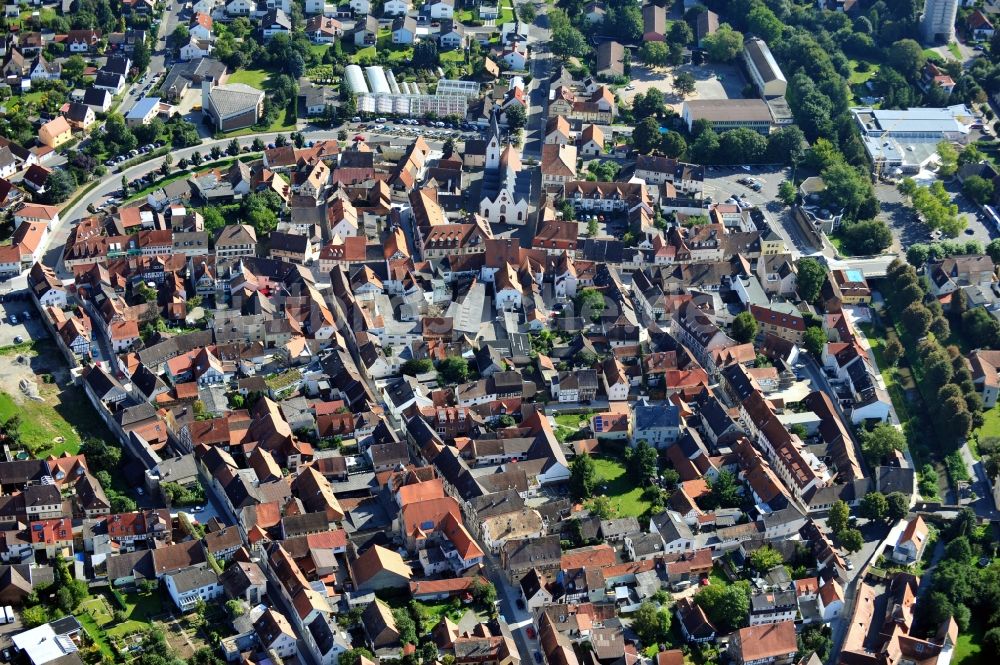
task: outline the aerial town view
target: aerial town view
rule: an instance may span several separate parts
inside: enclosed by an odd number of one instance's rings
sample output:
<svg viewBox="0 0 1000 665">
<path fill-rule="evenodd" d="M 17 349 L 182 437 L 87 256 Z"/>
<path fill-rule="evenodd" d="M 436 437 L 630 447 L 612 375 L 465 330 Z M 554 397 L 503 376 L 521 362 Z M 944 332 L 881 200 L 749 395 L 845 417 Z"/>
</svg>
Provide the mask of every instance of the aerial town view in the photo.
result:
<svg viewBox="0 0 1000 665">
<path fill-rule="evenodd" d="M 1000 36 L 999 0 L 344 0 L 3 0 L 0 38 L 0 663 L 39 665 L 996 665 L 1000 660 Z"/>
</svg>

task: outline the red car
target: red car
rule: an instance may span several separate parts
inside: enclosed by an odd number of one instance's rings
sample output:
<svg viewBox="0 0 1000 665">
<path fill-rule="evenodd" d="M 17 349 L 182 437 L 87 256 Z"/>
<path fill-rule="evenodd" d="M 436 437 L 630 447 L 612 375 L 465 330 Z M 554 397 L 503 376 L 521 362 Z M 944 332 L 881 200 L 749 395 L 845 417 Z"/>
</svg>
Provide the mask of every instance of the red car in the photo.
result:
<svg viewBox="0 0 1000 665">
<path fill-rule="evenodd" d="M 534 627 L 529 626 L 526 630 L 526 632 L 529 638 L 533 640 L 536 639 L 536 632 L 534 628 Z"/>
</svg>

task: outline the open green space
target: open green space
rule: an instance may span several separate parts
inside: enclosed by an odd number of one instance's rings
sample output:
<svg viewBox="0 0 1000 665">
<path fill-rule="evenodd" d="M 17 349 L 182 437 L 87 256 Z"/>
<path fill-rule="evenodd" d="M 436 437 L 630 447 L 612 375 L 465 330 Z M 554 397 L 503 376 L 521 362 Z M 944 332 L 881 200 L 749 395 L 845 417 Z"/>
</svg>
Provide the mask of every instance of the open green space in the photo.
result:
<svg viewBox="0 0 1000 665">
<path fill-rule="evenodd" d="M 948 45 L 948 50 L 957 60 L 962 61 L 963 57 L 959 48 L 958 44 L 955 42 L 950 42 Z"/>
<path fill-rule="evenodd" d="M 0 420 L 6 420 L 15 414 L 21 418 L 20 434 L 23 442 L 34 455 L 41 458 L 50 455 L 61 455 L 64 451 L 75 455 L 79 450 L 82 438 L 86 436 L 107 437 L 109 434 L 101 421 L 95 417 L 90 403 L 81 389 L 75 386 L 69 386 L 56 394 L 52 400 L 46 399 L 39 401 L 26 399 L 23 404 L 17 404 L 9 394 L 0 393 Z"/>
<path fill-rule="evenodd" d="M 984 421 L 982 426 L 974 431 L 968 440 L 968 447 L 975 458 L 979 460 L 978 442 L 983 439 L 989 437 L 1000 437 L 1000 407 L 995 407 L 988 410 L 984 410 L 982 414 Z"/>
<path fill-rule="evenodd" d="M 879 69 L 878 63 L 868 62 L 869 67 L 868 67 L 867 71 L 858 71 L 858 60 L 851 59 L 850 62 L 851 70 L 851 74 L 849 78 L 849 83 L 853 85 L 866 83 L 869 79 L 875 76 Z"/>
<path fill-rule="evenodd" d="M 970 623 L 969 630 L 961 632 L 955 646 L 954 661 L 955 665 L 985 665 L 989 660 L 983 652 L 981 642 L 983 634 L 983 628 L 979 621 L 973 619 Z"/>
<path fill-rule="evenodd" d="M 433 627 L 444 617 L 446 617 L 457 624 L 460 621 L 467 611 L 465 607 L 460 607 L 456 609 L 450 601 L 428 602 L 414 601 L 414 606 L 420 614 L 422 626 Z"/>
<path fill-rule="evenodd" d="M 226 83 L 239 83 L 249 85 L 259 89 L 263 89 L 265 83 L 269 77 L 269 73 L 265 70 L 259 69 L 244 69 L 236 71 L 229 75 Z"/>
<path fill-rule="evenodd" d="M 465 57 L 463 52 L 458 49 L 453 50 L 443 51 L 440 54 L 440 61 L 442 65 L 453 62 L 461 64 L 465 62 Z"/>
<path fill-rule="evenodd" d="M 625 467 L 620 461 L 602 456 L 595 456 L 594 459 L 597 476 L 597 490 L 595 494 L 605 495 L 609 498 L 617 516 L 622 517 L 639 517 L 643 515 L 649 510 L 651 503 L 643 498 L 644 489 L 629 478 Z"/>
<path fill-rule="evenodd" d="M 159 594 L 155 591 L 149 594 L 132 593 L 122 594 L 125 602 L 125 621 L 115 622 L 114 611 L 120 606 L 110 591 L 104 591 L 90 597 L 82 602 L 77 616 L 89 635 L 99 647 L 102 653 L 114 659 L 112 644 L 134 633 L 148 631 L 152 626 L 152 618 L 162 614 L 163 608 Z"/>
</svg>

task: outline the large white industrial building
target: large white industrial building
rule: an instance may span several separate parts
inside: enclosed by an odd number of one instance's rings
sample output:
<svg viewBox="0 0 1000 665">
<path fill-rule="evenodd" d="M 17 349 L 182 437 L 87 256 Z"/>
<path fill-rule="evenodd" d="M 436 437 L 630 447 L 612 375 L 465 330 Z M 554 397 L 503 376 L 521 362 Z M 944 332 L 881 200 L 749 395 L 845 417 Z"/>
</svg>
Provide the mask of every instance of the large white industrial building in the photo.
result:
<svg viewBox="0 0 1000 665">
<path fill-rule="evenodd" d="M 397 82 L 393 72 L 380 66 L 370 66 L 363 69 L 355 64 L 345 67 L 345 78 L 351 91 L 355 95 L 359 112 L 380 113 L 407 116 L 424 116 L 430 113 L 440 117 L 455 115 L 465 118 L 469 100 L 478 98 L 479 83 L 441 79 L 434 94 L 429 94 L 413 82 Z"/>
</svg>

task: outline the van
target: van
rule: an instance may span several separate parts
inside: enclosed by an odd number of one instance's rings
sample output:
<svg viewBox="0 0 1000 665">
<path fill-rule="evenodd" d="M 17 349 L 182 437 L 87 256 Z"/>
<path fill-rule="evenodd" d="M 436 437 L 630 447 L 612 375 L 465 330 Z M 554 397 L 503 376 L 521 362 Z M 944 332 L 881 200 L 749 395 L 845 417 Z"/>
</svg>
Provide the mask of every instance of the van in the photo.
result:
<svg viewBox="0 0 1000 665">
<path fill-rule="evenodd" d="M 4 612 L 7 623 L 13 623 L 15 620 L 14 609 L 9 605 L 4 608 Z"/>
</svg>

